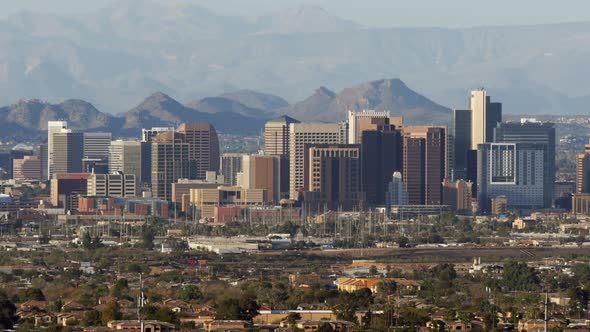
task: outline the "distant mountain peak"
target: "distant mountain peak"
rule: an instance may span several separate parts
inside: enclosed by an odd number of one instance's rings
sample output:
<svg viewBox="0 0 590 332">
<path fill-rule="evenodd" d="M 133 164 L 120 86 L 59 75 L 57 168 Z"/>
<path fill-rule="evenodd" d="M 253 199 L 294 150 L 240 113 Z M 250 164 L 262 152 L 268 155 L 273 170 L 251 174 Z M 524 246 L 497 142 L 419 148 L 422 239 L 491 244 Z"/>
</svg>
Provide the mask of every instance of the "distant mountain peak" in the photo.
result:
<svg viewBox="0 0 590 332">
<path fill-rule="evenodd" d="M 323 86 L 321 86 L 315 90 L 314 95 L 319 96 L 335 97 L 336 93 Z"/>
<path fill-rule="evenodd" d="M 314 5 L 301 5 L 294 7 L 289 7 L 259 18 L 258 21 L 263 29 L 258 33 L 276 33 L 280 34 L 303 33 L 326 32 L 346 31 L 351 30 L 358 29 L 360 25 L 352 21 L 341 18 L 333 15 L 320 6 Z"/>
</svg>

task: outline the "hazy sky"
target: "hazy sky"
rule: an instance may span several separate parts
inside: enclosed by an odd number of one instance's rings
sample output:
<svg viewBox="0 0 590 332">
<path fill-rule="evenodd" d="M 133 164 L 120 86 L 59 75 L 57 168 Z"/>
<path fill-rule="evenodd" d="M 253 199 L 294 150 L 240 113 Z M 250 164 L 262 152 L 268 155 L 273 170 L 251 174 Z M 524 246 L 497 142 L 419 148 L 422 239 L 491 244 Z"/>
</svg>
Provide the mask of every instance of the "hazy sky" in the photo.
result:
<svg viewBox="0 0 590 332">
<path fill-rule="evenodd" d="M 548 0 L 495 0 L 491 1 L 473 0 L 182 0 L 195 3 L 224 13 L 255 16 L 283 8 L 297 6 L 301 4 L 312 4 L 321 6 L 335 15 L 350 19 L 367 26 L 386 27 L 428 26 L 455 27 L 490 25 L 511 25 L 548 23 L 578 21 L 590 21 L 590 0 L 568 0 L 564 1 Z M 118 0 L 0 0 L 0 17 L 22 10 L 32 10 L 41 12 L 74 13 L 93 11 Z M 158 0 L 162 1 L 177 1 L 175 0 Z"/>
</svg>

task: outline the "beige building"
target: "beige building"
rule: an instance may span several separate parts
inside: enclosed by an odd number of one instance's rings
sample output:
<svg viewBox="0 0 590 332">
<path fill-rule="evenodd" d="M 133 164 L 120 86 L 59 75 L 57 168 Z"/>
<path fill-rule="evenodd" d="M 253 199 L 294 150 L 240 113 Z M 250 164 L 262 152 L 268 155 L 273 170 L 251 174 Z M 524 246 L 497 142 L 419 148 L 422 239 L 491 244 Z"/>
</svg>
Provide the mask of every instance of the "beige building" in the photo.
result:
<svg viewBox="0 0 590 332">
<path fill-rule="evenodd" d="M 508 200 L 506 196 L 502 195 L 495 197 L 491 199 L 491 209 L 492 215 L 501 215 L 506 213 L 507 212 Z"/>
<path fill-rule="evenodd" d="M 590 193 L 590 144 L 585 146 L 585 154 L 577 154 L 576 177 L 576 193 Z"/>
<path fill-rule="evenodd" d="M 361 144 L 361 136 L 363 131 L 368 130 L 376 130 L 379 125 L 395 125 L 395 128 L 399 128 L 403 127 L 403 117 L 392 117 L 389 111 L 384 111 L 364 110 L 360 112 L 349 111 L 347 116 L 348 124 L 348 144 Z"/>
<path fill-rule="evenodd" d="M 245 189 L 238 187 L 230 187 L 221 186 L 214 188 L 190 189 L 190 203 L 196 207 L 200 212 L 200 218 L 214 218 L 215 214 L 215 207 L 230 206 L 245 208 L 248 207 L 259 207 L 267 204 L 266 193 L 263 189 Z"/>
<path fill-rule="evenodd" d="M 181 212 L 190 212 L 191 205 L 190 204 L 190 189 L 215 189 L 221 185 L 229 185 L 221 181 L 216 181 L 219 179 L 212 179 L 209 181 L 203 180 L 179 179 L 177 182 L 172 184 L 172 196 L 171 198 L 172 202 L 181 204 Z"/>
<path fill-rule="evenodd" d="M 25 156 L 21 159 L 13 159 L 13 179 L 18 180 L 41 180 L 42 176 L 42 168 L 41 161 L 38 157 L 34 156 Z"/>
<path fill-rule="evenodd" d="M 67 129 L 67 121 L 48 121 L 47 128 L 48 133 L 47 150 L 47 171 L 48 179 L 51 179 L 54 173 L 52 169 L 53 167 L 53 134 L 58 133 L 63 129 Z"/>
<path fill-rule="evenodd" d="M 196 179 L 205 179 L 207 171 L 219 171 L 220 156 L 220 152 L 218 136 L 214 127 L 208 123 L 183 123 L 177 128 L 177 132 L 182 134 L 184 138 L 184 142 L 188 144 L 189 160 L 195 164 L 196 168 Z"/>
<path fill-rule="evenodd" d="M 242 162 L 242 169 L 241 186 L 245 189 L 262 189 L 266 191 L 269 202 L 273 204 L 278 204 L 280 200 L 280 180 L 281 176 L 280 167 L 280 160 L 278 156 L 248 155 L 244 155 Z"/>
<path fill-rule="evenodd" d="M 472 208 L 472 187 L 473 183 L 468 181 L 461 180 L 455 181 L 450 181 L 446 178 L 443 182 L 443 205 L 449 205 L 452 210 L 457 211 L 464 212 L 470 212 Z"/>
<path fill-rule="evenodd" d="M 129 140 L 115 140 L 117 141 L 112 141 L 109 147 L 109 173 L 121 172 L 125 174 L 133 174 L 138 182 L 142 179 L 142 149 L 141 142 Z"/>
<path fill-rule="evenodd" d="M 572 211 L 574 214 L 589 215 L 590 215 L 590 193 L 584 193 L 580 194 L 574 194 L 572 198 Z"/>
<path fill-rule="evenodd" d="M 52 133 L 51 162 L 50 168 L 52 177 L 56 174 L 78 173 L 82 171 L 83 145 L 83 133 L 79 132 L 74 132 L 68 129 L 62 129 L 58 132 Z"/>
<path fill-rule="evenodd" d="M 290 199 L 297 200 L 299 196 L 299 190 L 303 189 L 304 185 L 304 155 L 306 145 L 313 144 L 336 144 L 340 143 L 340 125 L 331 123 L 291 123 L 289 130 L 289 175 Z"/>
<path fill-rule="evenodd" d="M 91 174 L 87 183 L 87 195 L 90 196 L 113 197 L 136 197 L 138 192 L 137 181 L 135 174 L 112 173 L 114 174 Z"/>
<path fill-rule="evenodd" d="M 289 136 L 290 124 L 295 123 L 299 123 L 299 121 L 285 115 L 268 121 L 265 125 L 264 140 L 265 138 L 265 155 L 284 156 L 289 157 Z"/>
<path fill-rule="evenodd" d="M 172 184 L 182 178 L 189 178 L 191 174 L 189 155 L 189 144 L 184 142 L 183 135 L 173 132 L 166 132 L 155 137 L 152 142 L 151 157 L 152 163 L 151 167 L 152 189 L 152 195 L 161 199 L 170 200 L 172 197 Z"/>
<path fill-rule="evenodd" d="M 471 150 L 477 150 L 477 145 L 487 143 L 493 141 L 493 129 L 497 123 L 501 122 L 502 114 L 502 107 L 501 103 L 492 103 L 484 88 L 477 90 L 471 91 L 470 99 L 471 121 Z"/>
</svg>

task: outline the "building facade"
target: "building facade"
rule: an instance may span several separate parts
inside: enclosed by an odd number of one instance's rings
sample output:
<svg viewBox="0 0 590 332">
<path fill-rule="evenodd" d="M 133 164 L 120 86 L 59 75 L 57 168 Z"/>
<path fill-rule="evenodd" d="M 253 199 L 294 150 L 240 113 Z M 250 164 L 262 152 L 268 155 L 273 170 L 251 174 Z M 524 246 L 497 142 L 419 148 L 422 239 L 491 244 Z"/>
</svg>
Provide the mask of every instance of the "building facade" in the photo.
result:
<svg viewBox="0 0 590 332">
<path fill-rule="evenodd" d="M 585 146 L 585 154 L 577 154 L 576 173 L 576 193 L 590 193 L 590 144 Z"/>
<path fill-rule="evenodd" d="M 304 158 L 306 145 L 317 144 L 339 144 L 340 140 L 340 132 L 338 124 L 326 123 L 291 123 L 289 130 L 289 165 L 289 177 L 290 199 L 295 200 L 299 199 L 299 192 L 304 186 Z"/>
<path fill-rule="evenodd" d="M 189 146 L 189 160 L 193 163 L 196 168 L 196 174 L 191 174 L 191 178 L 201 179 L 205 179 L 207 171 L 219 171 L 220 155 L 219 141 L 217 133 L 214 127 L 208 123 L 184 123 L 177 128 L 177 132 L 184 136 L 184 142 Z"/>
<path fill-rule="evenodd" d="M 91 174 L 87 182 L 87 195 L 91 196 L 112 197 L 136 197 L 138 192 L 136 176 L 133 174 L 126 174 L 119 172 L 118 173 L 104 174 Z"/>
<path fill-rule="evenodd" d="M 16 180 L 42 180 L 42 164 L 40 159 L 36 156 L 23 156 L 23 159 L 13 159 L 13 174 L 12 178 Z"/>
<path fill-rule="evenodd" d="M 304 176 L 305 204 L 316 204 L 320 208 L 326 205 L 332 209 L 342 208 L 348 210 L 355 208 L 360 209 L 365 203 L 365 197 L 362 191 L 360 145 L 348 144 L 315 144 L 306 146 L 304 160 Z"/>
<path fill-rule="evenodd" d="M 159 135 L 153 138 L 151 149 L 151 187 L 153 196 L 166 200 L 170 200 L 172 196 L 172 183 L 182 178 L 188 178 L 191 174 L 190 164 L 189 144 L 184 142 L 183 135 L 173 132 L 168 132 Z"/>
<path fill-rule="evenodd" d="M 224 181 L 227 185 L 236 186 L 237 184 L 237 177 L 238 173 L 242 172 L 242 158 L 247 154 L 239 153 L 224 153 L 221 158 L 221 173 L 224 177 Z"/>
<path fill-rule="evenodd" d="M 108 169 L 110 174 L 120 172 L 124 174 L 133 174 L 138 184 L 139 187 L 144 171 L 151 172 L 151 169 L 144 169 L 142 163 L 143 156 L 142 151 L 142 142 L 129 140 L 116 140 L 111 142 L 109 149 L 109 164 Z"/>
<path fill-rule="evenodd" d="M 112 134 L 109 132 L 86 132 L 83 134 L 84 140 L 84 150 L 83 157 L 90 159 L 101 159 L 106 161 L 109 157 L 109 148 L 111 144 L 112 138 Z"/>
<path fill-rule="evenodd" d="M 61 129 L 60 131 L 52 134 L 51 161 L 50 169 L 52 178 L 55 174 L 78 173 L 82 171 L 83 147 L 83 142 L 84 140 L 83 133 L 78 132 L 74 132 L 68 129 Z"/>
<path fill-rule="evenodd" d="M 392 117 L 389 111 L 384 111 L 364 110 L 360 112 L 348 111 L 347 115 L 348 143 L 351 144 L 361 144 L 362 131 L 377 129 L 376 126 L 388 124 L 393 125 L 398 129 L 403 126 L 403 118 L 399 117 Z"/>
<path fill-rule="evenodd" d="M 500 123 L 494 130 L 494 143 L 520 143 L 535 144 L 543 147 L 543 185 L 545 193 L 543 206 L 547 208 L 552 207 L 553 203 L 554 188 L 556 168 L 556 155 L 555 151 L 556 141 L 554 124 L 545 122 L 539 122 L 534 119 L 523 119 L 519 122 L 508 122 Z"/>
<path fill-rule="evenodd" d="M 499 196 L 505 196 L 508 202 L 508 206 L 521 209 L 527 209 L 540 208 L 544 206 L 544 153 L 545 147 L 541 144 L 515 143 L 489 143 L 478 145 L 478 184 L 477 188 L 478 206 L 481 212 L 490 213 L 490 200 Z"/>
<path fill-rule="evenodd" d="M 280 192 L 281 194 L 280 183 L 281 176 L 280 167 L 280 156 L 248 155 L 244 155 L 242 163 L 242 179 L 241 186 L 245 189 L 261 189 L 265 190 L 269 203 L 274 204 L 278 204 L 280 200 Z"/>
</svg>

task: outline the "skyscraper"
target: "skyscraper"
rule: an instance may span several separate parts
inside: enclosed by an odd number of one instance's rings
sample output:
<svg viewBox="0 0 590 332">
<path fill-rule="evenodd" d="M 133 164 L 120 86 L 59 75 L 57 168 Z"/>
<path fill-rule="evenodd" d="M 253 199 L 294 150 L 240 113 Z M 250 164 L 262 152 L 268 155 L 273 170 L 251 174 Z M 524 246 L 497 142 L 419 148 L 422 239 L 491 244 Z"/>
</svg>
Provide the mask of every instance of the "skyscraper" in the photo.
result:
<svg viewBox="0 0 590 332">
<path fill-rule="evenodd" d="M 502 119 L 502 103 L 493 103 L 483 88 L 478 90 L 471 91 L 470 101 L 471 119 L 471 150 L 477 150 L 477 145 L 493 141 L 493 129 Z"/>
<path fill-rule="evenodd" d="M 585 154 L 577 154 L 576 177 L 576 192 L 580 194 L 585 193 L 590 193 L 590 144 L 585 145 Z"/>
<path fill-rule="evenodd" d="M 55 132 L 52 134 L 51 147 L 52 152 L 50 169 L 52 179 L 55 174 L 77 173 L 82 171 L 83 145 L 84 138 L 82 133 L 62 128 L 59 132 Z"/>
<path fill-rule="evenodd" d="M 134 174 L 124 174 L 120 171 L 115 173 L 107 174 L 91 174 L 87 183 L 87 195 L 91 196 L 112 197 L 136 197 L 138 192 L 137 184 L 137 180 Z"/>
<path fill-rule="evenodd" d="M 115 140 L 110 143 L 109 150 L 109 173 L 116 173 L 120 172 L 128 175 L 133 174 L 138 184 L 140 183 L 144 172 L 151 172 L 151 169 L 142 169 L 142 142 L 129 140 Z"/>
<path fill-rule="evenodd" d="M 402 161 L 403 142 L 401 132 L 392 125 L 380 126 L 378 130 L 366 130 L 362 132 L 362 184 L 363 190 L 366 194 L 367 203 L 380 205 L 385 204 L 385 194 L 387 190 L 387 185 L 391 179 L 392 174 L 397 171 L 401 172 L 403 166 Z"/>
<path fill-rule="evenodd" d="M 152 155 L 151 169 L 152 189 L 153 196 L 167 200 L 172 199 L 172 183 L 182 178 L 188 178 L 191 173 L 190 166 L 190 145 L 184 142 L 184 135 L 173 132 L 165 132 L 153 138 L 151 151 Z"/>
<path fill-rule="evenodd" d="M 467 161 L 468 157 L 468 152 L 471 148 L 471 110 L 460 110 L 456 109 L 453 113 L 454 135 L 454 148 L 453 177 L 456 179 L 466 179 L 467 175 L 467 169 L 468 165 Z"/>
<path fill-rule="evenodd" d="M 112 134 L 108 132 L 84 132 L 84 149 L 83 158 L 94 159 L 108 160 L 109 154 L 109 149 L 111 142 L 112 138 Z"/>
<path fill-rule="evenodd" d="M 375 126 L 389 124 L 394 125 L 399 129 L 403 126 L 403 117 L 391 117 L 390 111 L 384 111 L 364 110 L 360 112 L 349 111 L 347 116 L 348 132 L 348 144 L 360 144 L 362 132 L 366 130 L 373 130 L 377 127 Z"/>
<path fill-rule="evenodd" d="M 224 183 L 231 186 L 237 186 L 237 174 L 242 171 L 242 162 L 243 158 L 247 154 L 237 153 L 223 153 L 221 159 L 221 173 L 224 177 Z"/>
<path fill-rule="evenodd" d="M 490 213 L 490 200 L 499 196 L 506 196 L 508 206 L 525 209 L 544 207 L 544 161 L 545 145 L 537 143 L 489 143 L 478 145 L 478 179 L 477 194 L 479 210 L 485 213 Z"/>
<path fill-rule="evenodd" d="M 388 188 L 386 195 L 386 206 L 389 215 L 391 206 L 400 205 L 408 205 L 408 200 L 407 193 L 405 185 L 403 181 L 403 177 L 401 173 L 396 171 L 393 174 L 387 188 Z"/>
<path fill-rule="evenodd" d="M 53 134 L 56 133 L 61 132 L 62 129 L 67 129 L 67 121 L 48 121 L 48 127 L 47 125 L 48 133 L 48 139 L 47 144 L 48 150 L 47 154 L 48 158 L 47 159 L 47 178 L 51 180 L 53 173 L 51 169 L 53 162 Z"/>
<path fill-rule="evenodd" d="M 289 175 L 290 199 L 297 200 L 299 196 L 298 191 L 304 187 L 304 155 L 306 145 L 315 144 L 339 144 L 340 140 L 340 132 L 338 124 L 326 123 L 291 123 L 289 130 L 289 161 L 290 165 L 289 170 Z"/>
<path fill-rule="evenodd" d="M 325 204 L 331 209 L 336 209 L 340 207 L 347 209 L 359 208 L 364 205 L 364 195 L 361 191 L 361 175 L 360 170 L 361 166 L 360 145 L 344 144 L 314 144 L 306 146 L 304 158 L 304 184 L 305 192 L 304 197 L 306 204 L 316 205 L 320 210 Z"/>
<path fill-rule="evenodd" d="M 408 195 L 409 204 L 414 205 L 442 205 L 442 182 L 446 175 L 447 163 L 447 151 L 446 127 L 413 126 L 404 128 L 403 165 L 403 171 L 404 181 Z"/>
<path fill-rule="evenodd" d="M 242 187 L 245 189 L 262 189 L 266 191 L 266 197 L 268 201 L 273 204 L 278 204 L 280 200 L 280 180 L 281 176 L 280 171 L 280 156 L 248 155 L 244 155 L 242 163 Z"/>
<path fill-rule="evenodd" d="M 219 140 L 215 129 L 210 123 L 184 123 L 178 127 L 177 132 L 182 134 L 184 137 L 184 142 L 188 144 L 189 148 L 189 159 L 196 168 L 196 174 L 191 174 L 191 178 L 201 179 L 205 179 L 207 171 L 219 171 L 220 155 Z"/>
<path fill-rule="evenodd" d="M 544 148 L 543 169 L 544 203 L 544 207 L 548 208 L 553 205 L 554 185 L 555 181 L 556 163 L 555 144 L 556 146 L 555 129 L 553 123 L 543 122 L 539 122 L 533 119 L 522 119 L 521 122 L 510 122 L 500 123 L 494 130 L 494 142 L 499 143 L 520 143 L 541 144 Z"/>
<path fill-rule="evenodd" d="M 288 157 L 289 155 L 289 132 L 290 124 L 295 123 L 300 123 L 299 121 L 285 115 L 284 115 L 269 121 L 265 124 L 265 129 L 264 136 L 265 144 L 264 151 L 265 155 L 283 156 Z"/>
</svg>

